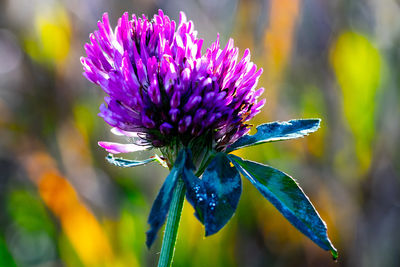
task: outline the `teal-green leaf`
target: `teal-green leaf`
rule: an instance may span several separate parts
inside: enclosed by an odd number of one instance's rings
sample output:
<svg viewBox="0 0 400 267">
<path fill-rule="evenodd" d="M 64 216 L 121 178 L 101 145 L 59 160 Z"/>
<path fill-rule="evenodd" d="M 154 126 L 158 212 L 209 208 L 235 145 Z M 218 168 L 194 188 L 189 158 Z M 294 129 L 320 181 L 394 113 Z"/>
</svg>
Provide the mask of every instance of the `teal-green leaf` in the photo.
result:
<svg viewBox="0 0 400 267">
<path fill-rule="evenodd" d="M 288 175 L 272 167 L 255 162 L 244 160 L 234 155 L 229 155 L 230 160 L 239 171 L 260 191 L 262 195 L 274 205 L 291 224 L 322 248 L 326 250 L 330 250 L 334 258 L 337 258 L 337 252 L 327 235 L 327 228 L 325 223 L 320 217 L 308 198 L 294 180 Z"/>
<path fill-rule="evenodd" d="M 227 148 L 226 153 L 229 153 L 233 151 L 244 147 L 251 146 L 268 142 L 278 141 L 292 139 L 302 137 L 317 130 L 320 124 L 321 119 L 297 119 L 295 120 L 281 122 L 277 122 L 279 121 L 263 124 L 257 126 L 257 132 L 253 135 L 246 135 L 240 138 L 235 142 Z"/>
<path fill-rule="evenodd" d="M 151 158 L 143 160 L 131 160 L 120 158 L 116 158 L 111 154 L 109 154 L 106 158 L 106 159 L 109 163 L 119 167 L 124 167 L 124 168 L 140 166 L 158 160 L 155 158 Z"/>
<path fill-rule="evenodd" d="M 169 174 L 165 180 L 154 202 L 148 219 L 148 223 L 150 224 L 150 230 L 146 232 L 147 237 L 146 244 L 150 248 L 154 241 L 156 237 L 159 230 L 165 222 L 167 214 L 169 210 L 174 190 L 177 184 L 179 178 L 180 178 L 188 157 L 186 149 L 182 149 L 178 154 L 177 158 Z"/>
<path fill-rule="evenodd" d="M 223 228 L 233 215 L 237 207 L 240 197 L 242 188 L 240 175 L 236 168 L 230 166 L 230 161 L 225 153 L 218 153 L 213 159 L 207 167 L 201 179 L 195 176 L 192 169 L 185 168 L 183 172 L 182 178 L 186 186 L 186 196 L 188 200 L 194 208 L 196 217 L 204 224 L 205 228 L 206 236 L 216 233 Z"/>
</svg>

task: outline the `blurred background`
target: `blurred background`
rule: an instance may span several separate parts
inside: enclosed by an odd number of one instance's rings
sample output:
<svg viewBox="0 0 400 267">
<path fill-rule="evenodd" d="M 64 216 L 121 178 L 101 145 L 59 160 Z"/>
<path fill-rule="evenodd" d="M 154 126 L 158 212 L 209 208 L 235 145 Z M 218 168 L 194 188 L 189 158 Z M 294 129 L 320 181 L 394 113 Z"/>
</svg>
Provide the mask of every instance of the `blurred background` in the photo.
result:
<svg viewBox="0 0 400 267">
<path fill-rule="evenodd" d="M 251 49 L 253 61 L 265 70 L 258 85 L 265 87 L 266 106 L 253 121 L 255 125 L 268 121 L 318 117 L 322 119 L 322 128 L 305 139 L 273 143 L 241 150 L 241 156 L 277 167 L 295 177 L 327 223 L 329 236 L 339 251 L 338 263 L 333 262 L 331 256 L 298 232 L 245 180 L 239 208 L 227 226 L 216 235 L 204 239 L 204 229 L 194 216 L 192 207 L 185 203 L 173 266 L 387 266 L 400 266 L 400 174 L 400 0 L 342 0 L 330 1 L 308 0 L 156 0 L 147 1 L 65 0 L 1 0 L 0 5 L 0 266 L 85 266 L 155 266 L 159 255 L 161 237 L 150 251 L 145 246 L 145 233 L 148 229 L 147 220 L 151 205 L 168 171 L 156 164 L 122 170 L 105 162 L 106 152 L 97 146 L 97 140 L 112 140 L 108 125 L 96 115 L 105 94 L 83 77 L 79 59 L 84 53 L 83 47 L 104 11 L 108 11 L 113 26 L 124 11 L 151 16 L 160 8 L 177 21 L 181 9 L 193 21 L 206 47 L 221 33 L 223 46 L 231 36 L 242 53 L 246 47 Z M 130 158 L 143 158 L 148 155 L 140 154 Z"/>
</svg>

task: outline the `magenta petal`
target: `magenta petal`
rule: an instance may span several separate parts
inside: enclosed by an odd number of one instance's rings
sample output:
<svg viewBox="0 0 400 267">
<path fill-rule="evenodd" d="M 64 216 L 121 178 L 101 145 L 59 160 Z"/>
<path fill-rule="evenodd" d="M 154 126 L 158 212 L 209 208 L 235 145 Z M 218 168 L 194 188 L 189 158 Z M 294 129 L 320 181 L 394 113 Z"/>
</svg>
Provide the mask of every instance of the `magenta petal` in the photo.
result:
<svg viewBox="0 0 400 267">
<path fill-rule="evenodd" d="M 108 152 L 112 154 L 125 153 L 135 152 L 138 151 L 142 151 L 150 148 L 152 146 L 145 146 L 133 144 L 124 144 L 112 142 L 99 141 L 101 142 L 98 142 L 98 145 L 103 148 Z"/>
<path fill-rule="evenodd" d="M 122 130 L 116 127 L 114 127 L 110 130 L 114 135 L 121 136 L 134 137 L 138 137 L 138 133 L 136 132 L 131 132 Z"/>
</svg>

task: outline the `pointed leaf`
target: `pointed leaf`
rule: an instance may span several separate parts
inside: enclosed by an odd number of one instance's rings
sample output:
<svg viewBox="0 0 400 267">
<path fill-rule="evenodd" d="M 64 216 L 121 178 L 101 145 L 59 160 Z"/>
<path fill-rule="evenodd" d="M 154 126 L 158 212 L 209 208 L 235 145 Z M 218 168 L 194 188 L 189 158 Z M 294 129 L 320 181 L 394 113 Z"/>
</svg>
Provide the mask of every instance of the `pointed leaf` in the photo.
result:
<svg viewBox="0 0 400 267">
<path fill-rule="evenodd" d="M 288 175 L 280 171 L 269 166 L 254 162 L 245 160 L 233 155 L 229 155 L 230 160 L 242 174 L 249 179 L 252 184 L 260 191 L 262 195 L 272 203 L 282 214 L 291 223 L 299 230 L 322 248 L 326 250 L 330 250 L 333 256 L 337 258 L 337 252 L 330 241 L 327 235 L 327 227 L 305 194 L 295 181 Z"/>
<path fill-rule="evenodd" d="M 293 120 L 282 122 L 277 122 L 279 121 L 263 124 L 257 126 L 257 132 L 253 135 L 246 135 L 240 138 L 234 143 L 227 148 L 226 153 L 229 153 L 240 148 L 251 146 L 264 143 L 269 142 L 292 139 L 302 137 L 317 130 L 320 124 L 320 119 L 302 119 L 298 120 Z"/>
<path fill-rule="evenodd" d="M 187 157 L 187 152 L 183 148 L 179 153 L 174 165 L 161 188 L 154 202 L 148 219 L 148 223 L 150 224 L 150 230 L 146 232 L 147 236 L 146 244 L 150 248 L 156 237 L 158 231 L 164 223 L 166 219 L 167 214 L 169 210 L 174 190 L 177 184 L 177 182 L 182 173 Z"/>
<path fill-rule="evenodd" d="M 106 159 L 109 163 L 119 167 L 125 167 L 123 168 L 134 167 L 144 165 L 151 162 L 156 161 L 156 158 L 151 158 L 143 160 L 131 160 L 120 158 L 115 158 L 113 155 L 109 154 L 106 158 Z"/>
<path fill-rule="evenodd" d="M 206 236 L 216 233 L 230 220 L 236 210 L 241 193 L 241 182 L 240 175 L 235 167 L 230 167 L 230 162 L 225 153 L 218 153 L 205 170 L 201 180 L 194 175 L 191 169 L 185 168 L 182 177 L 185 183 L 187 190 L 187 198 L 194 208 L 196 217 L 205 225 Z"/>
</svg>

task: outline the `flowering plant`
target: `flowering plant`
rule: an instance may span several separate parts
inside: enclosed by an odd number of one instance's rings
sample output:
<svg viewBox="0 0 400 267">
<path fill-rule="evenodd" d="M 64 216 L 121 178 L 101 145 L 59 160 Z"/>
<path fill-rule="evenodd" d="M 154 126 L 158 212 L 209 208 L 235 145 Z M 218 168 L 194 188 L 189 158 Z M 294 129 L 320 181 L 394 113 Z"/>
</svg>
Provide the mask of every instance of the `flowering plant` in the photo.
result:
<svg viewBox="0 0 400 267">
<path fill-rule="evenodd" d="M 192 22 L 187 20 L 182 12 L 178 25 L 161 11 L 151 20 L 133 15 L 130 21 L 127 12 L 118 20 L 118 25 L 113 32 L 110 26 L 108 15 L 104 13 L 102 22 L 98 22 L 98 30 L 89 35 L 91 43 L 85 45 L 87 56 L 80 59 L 84 67 L 84 76 L 90 81 L 100 86 L 108 95 L 101 106 L 99 115 L 111 126 L 114 134 L 128 137 L 131 142 L 126 144 L 99 141 L 99 145 L 111 153 L 107 158 L 109 162 L 121 167 L 131 167 L 157 161 L 170 169 L 170 173 L 167 177 L 153 204 L 149 218 L 150 229 L 147 233 L 147 246 L 151 246 L 159 230 L 167 219 L 166 229 L 159 264 L 166 267 L 171 263 L 184 196 L 194 208 L 196 217 L 205 227 L 206 236 L 216 233 L 229 221 L 236 209 L 242 190 L 240 174 L 247 178 L 296 228 L 325 250 L 330 250 L 336 259 L 337 253 L 327 235 L 326 226 L 298 184 L 288 175 L 269 166 L 243 159 L 230 153 L 241 148 L 274 141 L 285 140 L 301 137 L 318 130 L 320 119 L 294 120 L 286 122 L 275 122 L 259 125 L 256 134 L 249 136 L 250 125 L 248 121 L 256 115 L 265 103 L 265 99 L 259 100 L 264 88 L 255 89 L 262 70 L 250 61 L 250 53 L 248 49 L 238 62 L 238 50 L 230 39 L 224 49 L 220 49 L 219 38 L 202 54 L 203 40 L 198 38 Z M 141 161 L 115 158 L 112 154 L 135 152 L 159 147 L 162 155 Z"/>
</svg>

